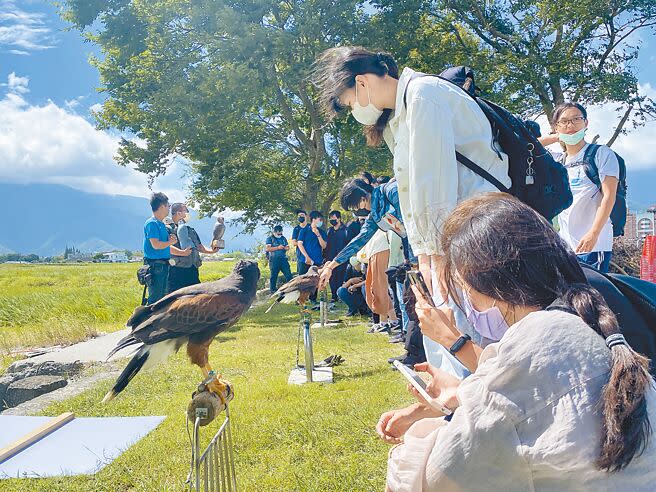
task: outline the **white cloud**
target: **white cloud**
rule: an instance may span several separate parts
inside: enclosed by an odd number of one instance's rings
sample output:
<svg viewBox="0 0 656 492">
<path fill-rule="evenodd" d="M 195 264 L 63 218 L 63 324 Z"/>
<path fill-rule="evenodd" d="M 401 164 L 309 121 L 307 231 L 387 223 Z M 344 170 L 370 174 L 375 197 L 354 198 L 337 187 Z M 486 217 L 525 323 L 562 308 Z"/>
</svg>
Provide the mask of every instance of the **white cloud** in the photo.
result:
<svg viewBox="0 0 656 492">
<path fill-rule="evenodd" d="M 619 136 L 611 148 L 624 157 L 628 170 L 635 170 L 656 169 L 656 121 L 647 121 L 645 126 L 634 129 L 628 121 L 624 128 L 629 130 L 628 134 Z M 618 105 L 610 105 L 587 107 L 589 124 L 586 140 L 591 141 L 596 135 L 600 136 L 597 142 L 605 143 L 610 139 L 624 111 L 617 112 Z M 656 100 L 656 89 L 648 83 L 639 86 L 640 93 Z M 545 117 L 543 116 L 537 119 L 541 126 L 542 134 L 550 133 L 550 127 Z"/>
<path fill-rule="evenodd" d="M 42 50 L 54 47 L 55 43 L 51 29 L 46 23 L 46 14 L 34 12 L 29 12 L 18 7 L 14 1 L 10 0 L 0 0 L 0 47 L 6 48 L 10 53 L 23 55 L 28 54 L 32 50 Z"/>
<path fill-rule="evenodd" d="M 24 94 L 30 91 L 28 87 L 29 83 L 29 77 L 21 77 L 16 75 L 14 71 L 8 75 L 8 82 L 0 85 L 8 87 L 9 92 L 16 94 Z"/>
<path fill-rule="evenodd" d="M 109 194 L 121 194 L 137 196 L 149 196 L 151 192 L 145 175 L 133 169 L 120 166 L 112 159 L 118 149 L 119 137 L 97 129 L 83 117 L 55 104 L 51 101 L 44 105 L 31 105 L 19 94 L 9 92 L 0 101 L 0 181 L 19 183 L 50 183 L 67 185 L 84 191 Z M 183 201 L 188 180 L 182 177 L 185 165 L 176 163 L 165 178 L 157 178 L 152 188 L 164 192 L 173 200 Z"/>
</svg>

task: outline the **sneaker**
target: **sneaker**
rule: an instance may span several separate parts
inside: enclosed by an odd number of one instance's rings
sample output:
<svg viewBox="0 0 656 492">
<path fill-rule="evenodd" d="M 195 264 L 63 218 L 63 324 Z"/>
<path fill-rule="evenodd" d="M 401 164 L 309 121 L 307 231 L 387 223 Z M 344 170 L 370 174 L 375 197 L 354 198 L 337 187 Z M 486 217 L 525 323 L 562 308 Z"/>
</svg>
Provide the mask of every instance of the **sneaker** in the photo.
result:
<svg viewBox="0 0 656 492">
<path fill-rule="evenodd" d="M 407 356 L 400 360 L 401 363 L 411 369 L 414 369 L 414 365 L 426 361 L 422 360 L 421 360 L 417 357 L 413 355 L 408 354 Z M 397 370 L 395 366 L 393 365 L 391 366 L 393 370 Z"/>
<path fill-rule="evenodd" d="M 391 329 L 389 323 L 385 322 L 384 323 L 380 323 L 375 331 L 375 333 L 385 333 L 389 334 L 391 333 Z"/>
<path fill-rule="evenodd" d="M 405 335 L 401 333 L 400 333 L 396 335 L 395 335 L 390 338 L 389 343 L 393 343 L 391 344 L 398 343 L 404 343 L 405 341 Z"/>
<path fill-rule="evenodd" d="M 377 324 L 372 324 L 366 332 L 367 333 L 377 333 L 380 328 L 382 324 L 380 323 L 375 323 Z"/>
<path fill-rule="evenodd" d="M 403 354 L 395 357 L 392 357 L 388 358 L 388 363 L 391 364 L 396 360 L 398 360 L 400 361 L 408 357 L 408 353 L 407 352 Z"/>
</svg>

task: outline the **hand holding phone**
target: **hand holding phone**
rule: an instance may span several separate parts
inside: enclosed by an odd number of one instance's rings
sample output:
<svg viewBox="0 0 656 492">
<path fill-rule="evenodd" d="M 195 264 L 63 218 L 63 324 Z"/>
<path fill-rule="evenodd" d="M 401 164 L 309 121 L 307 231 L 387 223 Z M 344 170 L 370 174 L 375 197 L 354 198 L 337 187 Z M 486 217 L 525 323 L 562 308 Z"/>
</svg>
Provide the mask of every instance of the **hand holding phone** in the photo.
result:
<svg viewBox="0 0 656 492">
<path fill-rule="evenodd" d="M 396 359 L 393 364 L 399 371 L 428 403 L 432 407 L 445 415 L 451 415 L 453 412 L 441 402 L 439 400 L 432 397 L 426 392 L 426 382 L 413 370 L 409 368 Z"/>
<path fill-rule="evenodd" d="M 413 270 L 406 273 L 407 276 L 411 285 L 416 287 L 420 292 L 428 304 L 429 303 L 432 307 L 436 307 L 432 297 L 424 280 L 422 275 L 418 270 Z"/>
</svg>

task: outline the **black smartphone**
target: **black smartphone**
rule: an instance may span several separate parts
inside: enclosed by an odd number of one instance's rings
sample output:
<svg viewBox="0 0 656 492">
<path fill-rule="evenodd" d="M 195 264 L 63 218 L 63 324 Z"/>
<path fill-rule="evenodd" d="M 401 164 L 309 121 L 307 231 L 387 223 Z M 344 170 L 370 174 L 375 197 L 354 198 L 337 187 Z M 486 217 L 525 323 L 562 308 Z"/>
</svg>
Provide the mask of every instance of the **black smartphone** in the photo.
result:
<svg viewBox="0 0 656 492">
<path fill-rule="evenodd" d="M 416 270 L 412 270 L 406 273 L 409 280 L 410 284 L 416 286 L 422 295 L 425 299 L 432 307 L 436 307 L 434 303 L 433 299 L 423 278 L 422 273 Z"/>
</svg>

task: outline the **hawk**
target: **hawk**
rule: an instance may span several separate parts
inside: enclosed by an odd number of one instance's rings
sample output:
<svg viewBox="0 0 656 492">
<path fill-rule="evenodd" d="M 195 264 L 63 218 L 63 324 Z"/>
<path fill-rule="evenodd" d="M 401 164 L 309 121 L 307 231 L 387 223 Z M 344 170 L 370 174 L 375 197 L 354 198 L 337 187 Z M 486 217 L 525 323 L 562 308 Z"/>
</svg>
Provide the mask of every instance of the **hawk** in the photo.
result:
<svg viewBox="0 0 656 492">
<path fill-rule="evenodd" d="M 306 274 L 295 277 L 291 280 L 279 288 L 271 297 L 276 299 L 267 310 L 267 314 L 277 303 L 291 304 L 297 302 L 302 306 L 307 302 L 310 296 L 317 290 L 319 282 L 319 274 L 317 266 L 311 266 Z"/>
<path fill-rule="evenodd" d="M 121 349 L 132 345 L 141 344 L 141 346 L 122 372 L 112 388 L 103 399 L 103 403 L 110 401 L 125 388 L 134 376 L 142 369 L 151 367 L 160 362 L 165 360 L 186 344 L 190 361 L 201 369 L 205 380 L 215 374 L 208 362 L 209 347 L 216 335 L 235 324 L 251 305 L 255 298 L 260 271 L 256 262 L 242 260 L 236 264 L 231 274 L 217 281 L 198 284 L 182 288 L 169 294 L 152 305 L 137 307 L 127 323 L 132 330 L 130 334 L 122 339 L 107 357 L 109 358 Z M 218 376 L 208 384 L 209 389 L 221 396 L 227 387 Z"/>
</svg>

